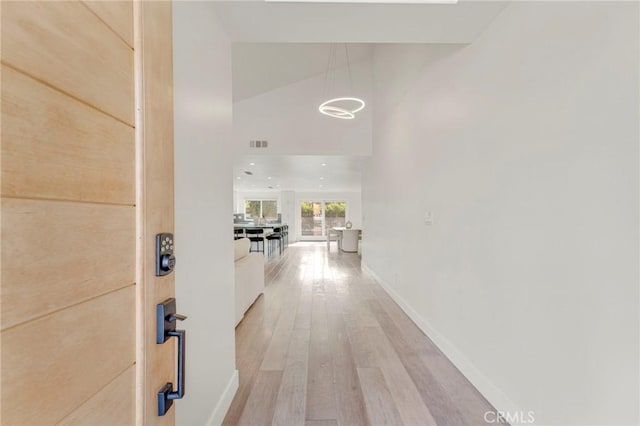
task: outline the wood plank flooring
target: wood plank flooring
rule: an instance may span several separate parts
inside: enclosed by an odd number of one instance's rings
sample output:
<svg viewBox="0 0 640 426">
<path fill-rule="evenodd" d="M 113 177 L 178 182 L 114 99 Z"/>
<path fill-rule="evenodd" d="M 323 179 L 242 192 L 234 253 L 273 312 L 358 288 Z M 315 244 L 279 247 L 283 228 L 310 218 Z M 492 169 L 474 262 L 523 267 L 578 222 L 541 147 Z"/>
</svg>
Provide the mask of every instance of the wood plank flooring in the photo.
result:
<svg viewBox="0 0 640 426">
<path fill-rule="evenodd" d="M 289 246 L 282 257 L 267 262 L 265 266 L 266 291 L 250 309 L 236 329 L 236 355 L 240 378 L 239 388 L 224 421 L 223 425 L 346 425 L 484 425 L 484 412 L 494 409 L 404 313 L 369 274 L 361 270 L 359 256 L 349 253 L 327 252 L 325 243 L 297 243 Z"/>
</svg>

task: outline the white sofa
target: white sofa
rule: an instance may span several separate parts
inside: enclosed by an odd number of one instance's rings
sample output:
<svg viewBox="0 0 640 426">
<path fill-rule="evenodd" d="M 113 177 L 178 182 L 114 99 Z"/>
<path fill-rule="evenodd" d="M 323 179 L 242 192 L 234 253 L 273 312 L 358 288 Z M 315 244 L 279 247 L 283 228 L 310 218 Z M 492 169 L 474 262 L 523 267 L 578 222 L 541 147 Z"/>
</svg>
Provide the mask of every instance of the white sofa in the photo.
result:
<svg viewBox="0 0 640 426">
<path fill-rule="evenodd" d="M 235 285 L 235 324 L 238 325 L 243 318 L 244 314 L 264 290 L 264 254 L 256 252 L 250 253 L 250 240 L 246 238 L 242 238 L 234 241 Z"/>
</svg>

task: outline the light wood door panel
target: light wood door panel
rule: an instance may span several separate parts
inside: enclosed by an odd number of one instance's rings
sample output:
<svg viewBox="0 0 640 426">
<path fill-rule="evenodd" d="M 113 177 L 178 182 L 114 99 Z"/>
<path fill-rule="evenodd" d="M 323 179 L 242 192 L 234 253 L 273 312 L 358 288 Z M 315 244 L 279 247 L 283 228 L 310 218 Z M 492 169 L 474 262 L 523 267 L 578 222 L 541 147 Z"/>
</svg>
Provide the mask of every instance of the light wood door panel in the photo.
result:
<svg viewBox="0 0 640 426">
<path fill-rule="evenodd" d="M 2 251 L 5 256 L 2 273 L 2 329 L 6 328 L 135 283 L 135 207 L 4 198 L 2 202 Z"/>
<path fill-rule="evenodd" d="M 117 34 L 132 48 L 134 47 L 133 34 L 133 5 L 131 1 L 92 1 L 82 1 L 90 9 L 108 26 Z"/>
<path fill-rule="evenodd" d="M 8 67 L 2 66 L 2 155 L 3 159 L 2 176 L 2 195 L 36 198 L 88 201 L 135 205 L 135 145 L 133 128 L 87 105 Z"/>
<path fill-rule="evenodd" d="M 58 422 L 79 406 L 90 396 L 94 395 L 135 363 L 135 330 L 128 325 L 135 323 L 135 289 L 133 285 L 125 288 L 2 332 L 2 374 L 4 383 L 2 396 L 3 424 L 12 425 L 40 425 Z"/>
<path fill-rule="evenodd" d="M 137 96 L 139 103 L 136 129 L 139 139 L 143 141 L 140 147 L 141 189 L 137 205 L 141 206 L 139 221 L 144 224 L 141 232 L 148 237 L 139 239 L 144 242 L 139 248 L 141 257 L 144 261 L 140 266 L 139 281 L 147 283 L 141 290 L 140 299 L 147 315 L 139 321 L 140 334 L 145 336 L 146 349 L 140 352 L 139 381 L 147 386 L 142 390 L 139 405 L 138 419 L 141 423 L 159 425 L 173 425 L 175 420 L 175 407 L 179 402 L 163 417 L 157 417 L 157 392 L 167 381 L 176 384 L 175 338 L 161 345 L 155 344 L 155 305 L 174 295 L 174 274 L 156 278 L 154 265 L 155 251 L 153 236 L 162 232 L 174 232 L 173 202 L 174 197 L 173 174 L 173 81 L 172 48 L 172 11 L 171 2 L 134 2 L 134 16 L 142 31 L 135 47 L 138 64 L 136 77 L 145 82 Z M 176 250 L 179 255 L 180 236 L 176 236 Z M 180 304 L 178 300 L 177 308 L 180 313 Z"/>
<path fill-rule="evenodd" d="M 71 1 L 8 1 L 2 3 L 2 62 L 27 73 L 130 124 L 134 125 L 133 52 L 129 46 L 82 3 Z"/>
<path fill-rule="evenodd" d="M 62 425 L 83 425 L 100 426 L 131 425 L 135 424 L 135 366 L 131 366 L 127 370 L 72 413 L 63 419 L 59 424 Z"/>
<path fill-rule="evenodd" d="M 173 164 L 172 33 L 171 2 L 15 2 L 2 3 L 2 136 L 1 231 L 2 281 L 0 290 L 2 306 L 2 357 L 0 395 L 3 424 L 174 425 L 175 408 L 162 418 L 157 415 L 156 392 L 167 382 L 175 382 L 175 341 L 160 345 L 155 344 L 155 305 L 174 294 L 173 275 L 155 278 L 155 233 L 173 232 Z"/>
</svg>

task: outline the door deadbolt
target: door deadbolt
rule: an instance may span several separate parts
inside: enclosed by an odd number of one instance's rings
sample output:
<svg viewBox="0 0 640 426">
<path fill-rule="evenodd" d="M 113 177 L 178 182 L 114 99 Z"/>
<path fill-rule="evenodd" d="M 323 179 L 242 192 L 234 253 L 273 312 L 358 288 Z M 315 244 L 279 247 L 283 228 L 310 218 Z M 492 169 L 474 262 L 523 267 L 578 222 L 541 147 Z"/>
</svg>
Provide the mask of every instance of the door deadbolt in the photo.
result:
<svg viewBox="0 0 640 426">
<path fill-rule="evenodd" d="M 170 274 L 174 270 L 176 262 L 176 258 L 174 254 L 174 236 L 170 233 L 162 233 L 156 235 L 156 276 L 162 276 Z"/>
<path fill-rule="evenodd" d="M 176 260 L 174 255 L 173 255 L 166 254 L 161 256 L 161 270 L 164 271 L 170 271 L 174 269 Z"/>
</svg>

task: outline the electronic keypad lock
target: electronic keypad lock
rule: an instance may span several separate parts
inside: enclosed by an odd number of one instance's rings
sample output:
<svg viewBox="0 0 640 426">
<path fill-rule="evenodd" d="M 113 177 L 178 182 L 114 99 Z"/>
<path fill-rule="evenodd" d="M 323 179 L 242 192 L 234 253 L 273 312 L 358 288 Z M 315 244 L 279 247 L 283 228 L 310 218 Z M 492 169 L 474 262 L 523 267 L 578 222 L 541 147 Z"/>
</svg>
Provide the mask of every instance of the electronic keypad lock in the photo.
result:
<svg viewBox="0 0 640 426">
<path fill-rule="evenodd" d="M 156 276 L 162 276 L 170 274 L 174 270 L 176 261 L 174 253 L 174 239 L 173 234 L 169 233 L 156 234 Z"/>
</svg>

